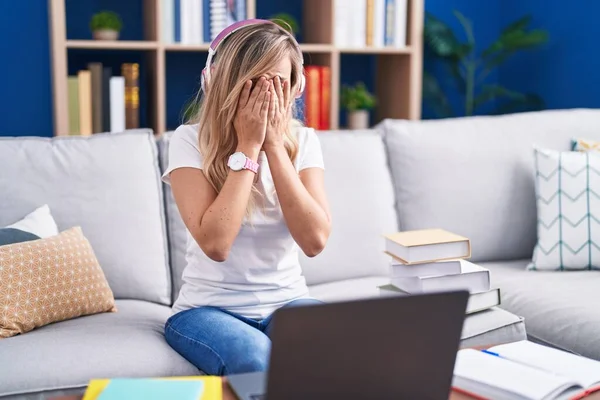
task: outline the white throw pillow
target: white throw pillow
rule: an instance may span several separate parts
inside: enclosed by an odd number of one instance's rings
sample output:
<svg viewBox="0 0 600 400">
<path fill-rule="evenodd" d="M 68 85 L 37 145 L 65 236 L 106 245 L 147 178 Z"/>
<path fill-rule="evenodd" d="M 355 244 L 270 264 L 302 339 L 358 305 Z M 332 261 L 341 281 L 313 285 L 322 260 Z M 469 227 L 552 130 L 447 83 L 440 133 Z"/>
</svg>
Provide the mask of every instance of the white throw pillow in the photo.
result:
<svg viewBox="0 0 600 400">
<path fill-rule="evenodd" d="M 43 205 L 24 217 L 23 219 L 11 225 L 4 227 L 7 228 L 14 228 L 34 234 L 41 238 L 45 238 L 58 235 L 59 231 L 55 221 L 51 214 L 48 205 Z"/>
<path fill-rule="evenodd" d="M 566 152 L 535 148 L 534 152 L 535 158 L 537 210 L 538 216 L 538 241 L 534 251 L 532 263 L 527 268 L 533 270 L 569 270 L 600 269 L 600 153 L 592 152 Z"/>
</svg>

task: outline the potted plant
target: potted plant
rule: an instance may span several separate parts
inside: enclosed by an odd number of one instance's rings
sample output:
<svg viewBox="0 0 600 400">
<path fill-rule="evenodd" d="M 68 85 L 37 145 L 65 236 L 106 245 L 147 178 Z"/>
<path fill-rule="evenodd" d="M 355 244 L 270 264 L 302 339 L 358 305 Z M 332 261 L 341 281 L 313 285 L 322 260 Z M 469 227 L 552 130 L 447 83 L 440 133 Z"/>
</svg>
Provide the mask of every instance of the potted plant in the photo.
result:
<svg viewBox="0 0 600 400">
<path fill-rule="evenodd" d="M 272 15 L 269 19 L 280 26 L 287 30 L 295 36 L 297 36 L 300 32 L 299 24 L 295 18 L 291 15 L 287 13 L 277 13 L 279 14 Z"/>
<path fill-rule="evenodd" d="M 94 14 L 90 22 L 90 26 L 94 39 L 99 40 L 117 40 L 122 27 L 122 22 L 120 16 L 114 12 L 110 11 L 104 11 Z"/>
<path fill-rule="evenodd" d="M 374 108 L 376 101 L 375 97 L 369 92 L 363 82 L 357 82 L 354 86 L 344 85 L 341 94 L 341 100 L 342 106 L 347 112 L 348 129 L 366 129 L 369 125 L 369 111 Z"/>
</svg>

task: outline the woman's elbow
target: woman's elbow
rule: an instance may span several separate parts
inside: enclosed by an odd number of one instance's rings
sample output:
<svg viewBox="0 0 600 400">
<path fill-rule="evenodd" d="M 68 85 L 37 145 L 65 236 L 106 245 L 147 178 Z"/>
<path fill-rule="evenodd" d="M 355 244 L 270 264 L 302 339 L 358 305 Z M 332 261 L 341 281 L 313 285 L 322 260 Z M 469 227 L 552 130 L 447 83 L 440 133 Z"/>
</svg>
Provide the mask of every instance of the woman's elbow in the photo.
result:
<svg viewBox="0 0 600 400">
<path fill-rule="evenodd" d="M 229 246 L 223 245 L 222 241 L 216 240 L 201 240 L 195 239 L 201 249 L 207 257 L 216 262 L 223 262 L 227 260 L 230 250 Z"/>
<path fill-rule="evenodd" d="M 328 239 L 328 235 L 323 233 L 319 233 L 312 236 L 305 244 L 302 248 L 303 251 L 306 256 L 311 258 L 316 256 L 320 254 L 324 249 Z"/>
</svg>

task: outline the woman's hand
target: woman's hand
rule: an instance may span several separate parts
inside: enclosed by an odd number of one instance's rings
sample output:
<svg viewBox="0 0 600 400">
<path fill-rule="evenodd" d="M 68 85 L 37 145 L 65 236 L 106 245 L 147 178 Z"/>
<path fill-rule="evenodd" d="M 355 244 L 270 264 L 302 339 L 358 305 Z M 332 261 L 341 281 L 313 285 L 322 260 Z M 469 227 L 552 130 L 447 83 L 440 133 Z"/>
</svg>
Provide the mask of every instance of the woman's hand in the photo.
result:
<svg viewBox="0 0 600 400">
<path fill-rule="evenodd" d="M 240 95 L 234 123 L 235 128 L 238 140 L 238 145 L 243 147 L 248 146 L 260 148 L 263 144 L 265 140 L 269 107 L 269 98 L 273 97 L 269 90 L 271 82 L 262 77 L 251 91 L 252 81 L 247 81 Z"/>
<path fill-rule="evenodd" d="M 263 148 L 282 146 L 283 142 L 284 133 L 288 128 L 291 115 L 290 110 L 291 103 L 290 100 L 290 82 L 287 80 L 282 83 L 278 75 L 270 83 L 270 91 L 271 93 L 266 132 Z"/>
</svg>

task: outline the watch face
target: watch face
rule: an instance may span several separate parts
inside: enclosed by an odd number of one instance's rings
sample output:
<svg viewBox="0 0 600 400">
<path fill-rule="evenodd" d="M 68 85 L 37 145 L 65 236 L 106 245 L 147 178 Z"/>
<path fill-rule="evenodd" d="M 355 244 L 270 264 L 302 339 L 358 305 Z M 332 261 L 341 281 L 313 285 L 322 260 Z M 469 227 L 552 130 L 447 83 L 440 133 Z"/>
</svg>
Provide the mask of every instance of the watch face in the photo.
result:
<svg viewBox="0 0 600 400">
<path fill-rule="evenodd" d="M 244 166 L 246 161 L 246 157 L 243 153 L 239 152 L 238 152 L 231 155 L 229 161 L 229 166 L 232 170 L 237 171 L 241 170 Z"/>
</svg>

